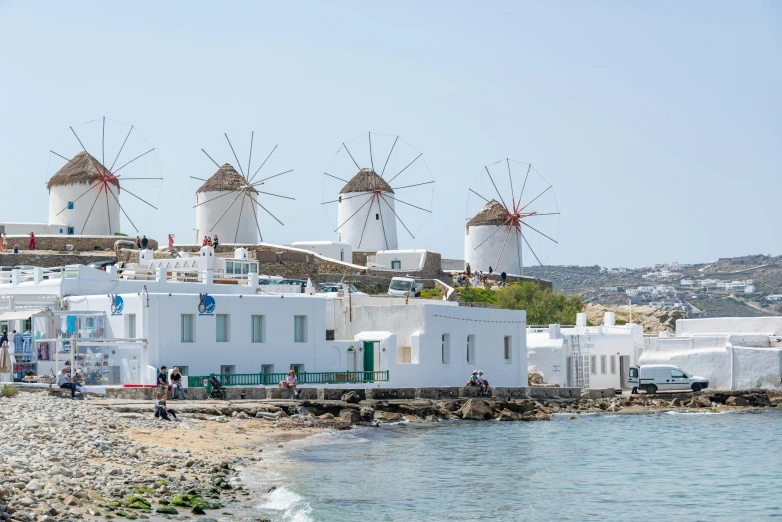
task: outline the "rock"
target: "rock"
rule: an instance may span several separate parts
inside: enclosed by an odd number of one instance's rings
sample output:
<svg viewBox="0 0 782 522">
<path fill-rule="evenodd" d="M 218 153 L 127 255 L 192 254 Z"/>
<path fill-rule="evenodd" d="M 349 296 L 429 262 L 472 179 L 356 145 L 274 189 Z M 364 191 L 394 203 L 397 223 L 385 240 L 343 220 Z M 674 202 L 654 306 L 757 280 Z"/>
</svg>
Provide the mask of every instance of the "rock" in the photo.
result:
<svg viewBox="0 0 782 522">
<path fill-rule="evenodd" d="M 749 406 L 749 401 L 743 397 L 731 396 L 726 401 L 726 405 L 731 406 L 740 407 L 744 407 Z"/>
<path fill-rule="evenodd" d="M 675 407 L 680 407 L 683 405 L 683 401 L 679 398 L 675 398 L 671 401 L 670 406 Z"/>
<path fill-rule="evenodd" d="M 380 422 L 395 422 L 400 420 L 402 416 L 398 413 L 381 411 L 375 411 L 373 417 L 374 420 Z"/>
<path fill-rule="evenodd" d="M 496 420 L 501 421 L 515 421 L 519 420 L 519 415 L 506 408 L 505 408 L 496 416 Z"/>
<path fill-rule="evenodd" d="M 469 399 L 461 408 L 458 413 L 462 419 L 477 420 L 481 420 L 492 416 L 493 413 L 487 402 L 481 399 Z"/>
<path fill-rule="evenodd" d="M 341 421 L 353 424 L 359 423 L 363 419 L 357 410 L 351 409 L 344 409 L 340 411 L 339 418 Z"/>
<path fill-rule="evenodd" d="M 712 403 L 711 402 L 709 398 L 705 396 L 700 396 L 696 398 L 693 400 L 697 403 L 698 407 L 710 408 Z"/>
<path fill-rule="evenodd" d="M 28 483 L 25 488 L 28 491 L 38 491 L 42 489 L 43 489 L 43 485 L 38 482 L 33 480 Z"/>
<path fill-rule="evenodd" d="M 168 505 L 170 506 L 162 506 L 158 507 L 156 511 L 157 513 L 175 515 L 179 513 L 177 509 L 175 507 Z"/>
<path fill-rule="evenodd" d="M 336 417 L 332 414 L 327 412 L 323 414 L 318 417 L 319 419 L 328 420 L 333 419 Z"/>
<path fill-rule="evenodd" d="M 78 506 L 80 503 L 79 499 L 72 495 L 69 495 L 64 498 L 63 497 L 62 503 L 67 506 Z"/>
<path fill-rule="evenodd" d="M 360 407 L 360 415 L 363 419 L 368 421 L 373 419 L 374 414 L 375 410 L 373 408 L 365 406 Z"/>
<path fill-rule="evenodd" d="M 544 379 L 542 375 L 538 373 L 534 372 L 530 372 L 532 373 L 528 373 L 528 383 L 531 385 L 540 385 L 544 383 Z"/>
<path fill-rule="evenodd" d="M 414 415 L 403 415 L 402 418 L 405 421 L 411 423 L 420 423 L 421 421 L 419 418 Z"/>
<path fill-rule="evenodd" d="M 347 403 L 355 403 L 355 404 L 359 403 L 361 399 L 357 393 L 353 391 L 350 391 L 342 395 L 341 400 Z"/>
<path fill-rule="evenodd" d="M 284 412 L 284 411 L 280 410 L 273 414 L 278 418 L 285 418 L 289 416 Z"/>
<path fill-rule="evenodd" d="M 260 411 L 256 413 L 256 418 L 260 418 L 272 420 L 277 420 L 279 417 L 274 414 L 269 412 Z"/>
</svg>

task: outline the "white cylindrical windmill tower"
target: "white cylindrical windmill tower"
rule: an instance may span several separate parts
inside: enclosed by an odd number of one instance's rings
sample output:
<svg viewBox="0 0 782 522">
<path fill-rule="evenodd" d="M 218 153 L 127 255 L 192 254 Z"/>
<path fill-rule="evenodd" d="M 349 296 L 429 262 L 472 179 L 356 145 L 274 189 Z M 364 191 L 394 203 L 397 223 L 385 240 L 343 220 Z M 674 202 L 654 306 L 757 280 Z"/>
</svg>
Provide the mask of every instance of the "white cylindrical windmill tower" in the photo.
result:
<svg viewBox="0 0 782 522">
<path fill-rule="evenodd" d="M 388 183 L 371 168 L 363 168 L 340 190 L 338 202 L 338 240 L 352 245 L 354 251 L 373 252 L 381 250 L 398 250 L 396 223 L 397 218 L 394 208 L 394 191 Z"/>
<path fill-rule="evenodd" d="M 196 221 L 196 241 L 200 244 L 205 236 L 218 236 L 221 244 L 258 244 L 257 222 L 253 208 L 259 192 L 231 165 L 226 163 L 197 190 Z"/>
<path fill-rule="evenodd" d="M 508 219 L 508 213 L 503 205 L 495 200 L 491 200 L 472 218 L 467 222 L 465 230 L 465 263 L 469 264 L 473 272 L 479 271 L 488 272 L 490 265 L 494 271 L 517 275 L 521 273 L 522 266 L 520 252 L 522 246 L 518 243 L 521 239 L 514 226 Z"/>
<path fill-rule="evenodd" d="M 47 186 L 49 190 L 49 224 L 63 227 L 63 234 L 90 235 L 112 235 L 120 230 L 119 180 L 95 158 L 85 151 L 81 151 L 76 155 L 49 179 Z"/>
</svg>

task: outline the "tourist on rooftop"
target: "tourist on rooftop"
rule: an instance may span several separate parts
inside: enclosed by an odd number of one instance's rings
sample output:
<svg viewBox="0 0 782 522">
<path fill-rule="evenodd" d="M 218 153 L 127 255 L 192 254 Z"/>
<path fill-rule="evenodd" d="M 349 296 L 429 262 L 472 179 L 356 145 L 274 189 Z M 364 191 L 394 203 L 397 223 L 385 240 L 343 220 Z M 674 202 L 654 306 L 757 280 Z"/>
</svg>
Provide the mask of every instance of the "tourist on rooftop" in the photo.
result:
<svg viewBox="0 0 782 522">
<path fill-rule="evenodd" d="M 138 235 L 136 238 L 136 245 L 139 250 L 141 249 L 141 239 Z"/>
<path fill-rule="evenodd" d="M 216 249 L 219 243 L 218 237 L 219 236 L 215 235 L 213 241 L 213 245 L 215 249 Z"/>
<path fill-rule="evenodd" d="M 209 236 L 207 236 L 207 246 L 213 246 L 212 238 Z"/>
<path fill-rule="evenodd" d="M 148 240 L 145 235 L 144 235 L 141 240 L 141 245 L 143 249 L 147 249 L 148 245 Z"/>
<path fill-rule="evenodd" d="M 29 237 L 28 249 L 31 250 L 35 250 L 36 248 L 35 240 L 35 236 L 33 232 L 30 232 Z"/>
</svg>

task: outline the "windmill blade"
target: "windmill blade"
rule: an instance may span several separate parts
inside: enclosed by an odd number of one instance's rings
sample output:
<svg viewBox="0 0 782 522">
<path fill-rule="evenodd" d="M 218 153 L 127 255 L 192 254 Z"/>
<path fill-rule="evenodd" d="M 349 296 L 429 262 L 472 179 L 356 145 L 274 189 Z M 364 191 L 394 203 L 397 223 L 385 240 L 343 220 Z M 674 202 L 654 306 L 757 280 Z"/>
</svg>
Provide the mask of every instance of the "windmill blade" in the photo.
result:
<svg viewBox="0 0 782 522">
<path fill-rule="evenodd" d="M 556 244 L 558 244 L 558 242 L 552 238 L 533 227 L 529 225 L 526 222 L 522 221 L 518 221 L 522 224 L 533 230 L 539 234 L 545 237 L 550 240 Z"/>
<path fill-rule="evenodd" d="M 149 206 L 155 209 L 155 210 L 159 210 L 156 207 L 142 198 L 136 195 L 126 188 L 122 188 L 123 191 L 128 193 L 134 197 L 138 199 Z"/>
<path fill-rule="evenodd" d="M 256 200 L 250 196 L 247 196 L 255 203 L 259 206 L 268 214 L 272 217 L 284 227 L 284 223 L 283 223 L 275 216 Z"/>
<path fill-rule="evenodd" d="M 85 229 L 92 211 L 103 189 L 103 185 L 102 184 L 97 195 L 91 207 L 85 220 L 84 224 L 80 233 L 80 235 L 83 235 L 84 229 Z"/>
<path fill-rule="evenodd" d="M 262 164 L 259 167 L 253 175 L 248 181 L 248 183 L 252 182 L 252 180 L 263 167 L 268 160 L 271 156 L 278 146 L 279 145 L 275 145 L 274 147 Z"/>
<path fill-rule="evenodd" d="M 121 170 L 121 169 L 137 160 L 138 159 L 146 155 L 155 150 L 155 148 L 153 148 L 134 158 L 128 162 L 123 165 L 123 166 L 118 168 L 114 173 L 115 174 Z"/>
<path fill-rule="evenodd" d="M 372 150 L 371 133 L 371 132 L 368 133 L 369 139 L 369 148 L 371 164 L 371 168 L 374 173 L 374 166 Z"/>
<path fill-rule="evenodd" d="M 338 177 L 325 172 L 323 173 L 328 176 L 344 182 L 347 183 L 348 183 L 348 181 Z"/>
<path fill-rule="evenodd" d="M 131 180 L 163 180 L 163 178 L 162 177 L 152 178 L 127 178 L 119 176 L 114 176 L 118 179 L 122 178 L 121 179 L 123 182 Z"/>
<path fill-rule="evenodd" d="M 505 246 L 506 248 L 507 241 L 509 237 L 511 229 L 511 227 L 508 227 L 508 231 L 501 250 L 496 265 L 495 263 L 495 267 L 498 267 L 500 263 L 501 258 L 504 252 Z"/>
<path fill-rule="evenodd" d="M 374 197 L 369 199 L 346 220 L 342 224 L 338 226 L 339 227 L 333 231 L 336 232 L 349 221 L 368 203 L 374 199 Z"/>
<path fill-rule="evenodd" d="M 397 201 L 404 204 L 429 213 L 432 213 L 432 211 L 410 204 L 399 199 L 393 197 L 388 194 L 385 194 L 385 197 L 387 197 L 395 201 Z"/>
<path fill-rule="evenodd" d="M 120 155 L 134 127 L 132 124 L 131 127 L 128 132 L 125 139 L 124 139 L 123 143 L 118 152 L 109 170 L 112 171 L 114 166 L 119 158 Z"/>
<path fill-rule="evenodd" d="M 531 168 L 531 164 L 528 164 L 528 168 L 524 183 L 520 194 L 520 197 L 518 199 L 520 205 L 522 200 L 524 190 L 526 186 L 529 175 Z"/>
<path fill-rule="evenodd" d="M 495 183 L 487 166 L 484 167 L 486 171 L 489 176 L 493 186 L 494 186 L 495 190 L 500 198 L 500 202 L 501 200 L 503 205 L 507 210 L 507 206 L 504 201 Z"/>
<path fill-rule="evenodd" d="M 516 237 L 517 249 L 517 257 L 519 264 L 519 268 L 520 276 L 523 276 L 523 260 L 519 243 L 518 235 L 520 234 L 520 229 L 516 232 L 519 232 Z"/>
<path fill-rule="evenodd" d="M 85 153 L 89 154 L 79 137 L 76 133 L 72 126 L 69 126 L 70 129 L 74 135 L 81 146 Z"/>
<path fill-rule="evenodd" d="M 383 169 L 381 173 L 381 178 L 382 178 L 387 165 L 391 155 L 399 138 L 399 136 L 397 136 L 390 150 L 385 163 Z"/>
<path fill-rule="evenodd" d="M 498 231 L 503 228 L 503 225 L 499 225 L 491 234 L 480 243 L 476 246 L 475 245 L 474 250 L 476 250 L 489 239 Z"/>
<path fill-rule="evenodd" d="M 371 203 L 367 213 L 367 218 L 366 216 L 364 227 L 362 228 L 362 232 L 359 243 L 356 249 L 360 249 L 361 244 L 363 240 L 363 236 L 367 225 L 368 224 L 368 220 L 371 213 L 371 210 L 375 200 L 376 196 L 374 193 L 370 199 Z"/>
<path fill-rule="evenodd" d="M 118 199 L 115 194 L 111 191 L 109 191 L 117 203 L 118 206 L 123 213 L 126 217 L 135 231 L 139 234 L 139 231 L 129 216 L 121 205 Z"/>
<path fill-rule="evenodd" d="M 210 232 L 212 232 L 222 219 L 228 212 L 238 199 L 239 197 L 243 195 L 245 191 L 241 190 L 237 196 L 232 202 L 221 216 L 215 223 L 210 230 Z"/>
<path fill-rule="evenodd" d="M 101 162 L 105 169 L 105 116 L 103 117 L 102 126 L 102 158 Z M 108 205 L 108 194 L 106 198 L 107 200 L 107 207 Z M 109 227 L 111 231 L 110 223 Z"/>
<path fill-rule="evenodd" d="M 544 266 L 531 246 L 524 235 L 520 231 L 520 234 L 522 238 L 527 245 L 529 249 L 540 265 L 541 267 Z"/>
<path fill-rule="evenodd" d="M 506 158 L 507 168 L 508 166 L 508 172 L 510 183 L 512 199 L 513 207 L 515 213 L 516 210 L 516 205 L 513 186 L 513 182 L 511 174 L 511 171 L 508 158 Z"/>
<path fill-rule="evenodd" d="M 193 176 L 189 176 L 190 178 L 202 181 L 207 181 L 206 179 Z"/>
<path fill-rule="evenodd" d="M 295 198 L 266 192 L 262 191 L 256 190 L 256 192 L 276 197 L 283 198 L 291 200 L 295 200 Z"/>
<path fill-rule="evenodd" d="M 263 242 L 263 239 L 260 227 L 258 221 L 258 215 L 257 215 L 255 207 L 251 204 L 251 209 L 253 212 L 255 219 L 255 223 L 259 234 L 259 238 L 260 242 Z M 253 199 L 246 192 L 245 196 L 251 199 Z"/>
<path fill-rule="evenodd" d="M 105 196 L 106 202 L 108 220 L 109 230 L 109 235 L 112 235 L 111 226 L 111 218 L 109 201 L 108 197 L 108 193 L 110 190 L 108 183 L 104 183 L 104 185 L 106 192 Z"/>
<path fill-rule="evenodd" d="M 551 213 L 535 213 L 534 216 L 536 217 L 541 216 L 558 215 L 562 214 L 559 212 L 555 212 Z"/>
<path fill-rule="evenodd" d="M 220 169 L 222 167 L 206 152 L 203 148 L 201 149 L 204 154 Z"/>
<path fill-rule="evenodd" d="M 246 179 L 241 165 L 239 161 L 235 151 L 230 140 L 227 135 L 227 133 L 224 133 L 225 136 L 228 142 L 236 161 L 242 175 Z"/>
<path fill-rule="evenodd" d="M 240 208 L 239 217 L 237 221 L 237 225 L 234 242 L 236 243 L 238 239 L 238 233 L 242 215 L 243 207 L 246 198 L 242 198 L 242 202 Z"/>
<path fill-rule="evenodd" d="M 392 178 L 388 181 L 389 184 L 397 177 L 401 174 L 416 161 L 422 156 L 422 153 L 418 153 L 420 154 L 406 166 L 398 173 Z"/>
<path fill-rule="evenodd" d="M 196 205 L 192 207 L 195 208 L 202 205 L 215 200 L 217 199 L 231 194 L 233 192 L 224 192 L 226 193 L 219 195 L 221 196 L 216 196 L 216 197 L 206 201 L 196 204 Z"/>
<path fill-rule="evenodd" d="M 388 250 L 389 249 L 386 231 L 384 226 L 384 222 L 382 212 L 382 208 L 379 197 L 378 198 L 379 213 L 381 224 L 381 226 L 383 231 L 384 241 L 386 245 L 386 250 Z"/>
<path fill-rule="evenodd" d="M 49 151 L 70 163 L 74 160 L 73 159 L 69 159 L 58 153 L 52 150 Z"/>
<path fill-rule="evenodd" d="M 289 169 L 291 170 L 288 170 L 260 180 L 260 181 L 253 183 L 249 185 L 256 186 L 270 179 L 289 173 L 293 171 L 293 169 Z"/>
<path fill-rule="evenodd" d="M 385 200 L 385 198 L 381 192 L 380 196 L 386 203 L 389 208 L 396 217 L 411 236 L 414 240 L 416 238 L 415 237 L 396 212 L 395 211 L 393 207 Z"/>
<path fill-rule="evenodd" d="M 343 141 L 343 146 L 348 153 L 351 158 L 358 169 L 361 170 L 361 168 L 355 160 L 353 156 Z"/>
<path fill-rule="evenodd" d="M 526 208 L 530 205 L 536 200 L 544 194 L 550 189 L 554 186 L 550 184 L 548 188 L 547 188 L 532 200 L 527 204 L 518 211 L 520 211 L 524 210 Z"/>
<path fill-rule="evenodd" d="M 94 188 L 100 184 L 102 183 L 99 179 L 95 184 L 91 186 L 83 193 L 70 203 L 74 203 L 89 192 Z M 59 215 L 63 212 L 68 209 L 68 205 L 66 205 L 66 207 L 61 210 L 61 211 L 56 214 Z"/>
<path fill-rule="evenodd" d="M 477 193 L 477 192 L 470 188 L 468 190 L 478 196 L 482 199 L 488 203 L 490 202 L 488 199 Z"/>
<path fill-rule="evenodd" d="M 251 170 L 251 165 L 252 153 L 254 137 L 254 131 L 251 131 L 251 139 L 249 155 L 248 162 L 248 175 Z"/>
<path fill-rule="evenodd" d="M 336 202 L 338 202 L 362 196 L 367 194 L 371 194 L 373 192 L 366 191 L 357 194 L 353 196 L 343 197 L 340 199 L 333 200 L 321 203 L 322 205 L 324 204 L 328 204 Z"/>
<path fill-rule="evenodd" d="M 393 190 L 398 190 L 406 188 L 414 187 L 434 183 L 434 180 L 430 181 L 410 185 L 398 187 L 392 187 Z"/>
</svg>

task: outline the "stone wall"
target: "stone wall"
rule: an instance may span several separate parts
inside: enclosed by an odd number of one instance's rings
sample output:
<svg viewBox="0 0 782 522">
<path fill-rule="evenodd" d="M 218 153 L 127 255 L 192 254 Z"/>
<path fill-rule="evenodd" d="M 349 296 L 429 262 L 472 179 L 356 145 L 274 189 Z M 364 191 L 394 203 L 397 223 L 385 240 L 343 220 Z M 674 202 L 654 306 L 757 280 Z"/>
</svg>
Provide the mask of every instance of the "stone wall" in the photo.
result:
<svg viewBox="0 0 782 522">
<path fill-rule="evenodd" d="M 17 254 L 9 253 L 0 253 L 0 265 L 5 266 L 34 266 L 47 268 L 78 264 L 88 264 L 95 261 L 114 260 L 115 258 L 113 253 L 80 254 L 67 254 L 56 252 L 37 250 Z"/>
<path fill-rule="evenodd" d="M 115 243 L 119 240 L 127 240 L 134 244 L 136 237 L 112 236 L 88 236 L 66 235 L 42 235 L 36 237 L 36 250 L 62 251 L 67 252 L 66 244 L 73 245 L 73 252 L 100 251 L 104 251 L 108 250 L 113 252 L 115 248 Z M 14 246 L 18 247 L 20 251 L 28 249 L 29 240 L 29 236 L 13 235 L 7 235 L 7 241 L 8 249 L 12 250 Z M 149 248 L 158 249 L 158 244 L 156 240 L 149 238 Z"/>
</svg>

